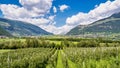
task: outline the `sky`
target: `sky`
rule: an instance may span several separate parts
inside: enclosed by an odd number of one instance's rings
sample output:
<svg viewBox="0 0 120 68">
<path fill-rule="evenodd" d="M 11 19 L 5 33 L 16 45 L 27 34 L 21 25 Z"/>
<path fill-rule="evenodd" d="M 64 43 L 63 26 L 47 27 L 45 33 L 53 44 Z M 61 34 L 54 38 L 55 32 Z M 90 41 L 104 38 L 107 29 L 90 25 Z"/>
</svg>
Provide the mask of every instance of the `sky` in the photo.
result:
<svg viewBox="0 0 120 68">
<path fill-rule="evenodd" d="M 56 34 L 65 34 L 71 30 L 73 28 L 79 25 L 85 25 L 90 24 L 94 22 L 103 18 L 109 17 L 110 16 L 115 13 L 120 12 L 120 0 L 0 0 L 0 17 L 16 20 L 25 21 L 25 22 L 33 24 L 40 27 L 41 28 L 49 32 Z"/>
</svg>

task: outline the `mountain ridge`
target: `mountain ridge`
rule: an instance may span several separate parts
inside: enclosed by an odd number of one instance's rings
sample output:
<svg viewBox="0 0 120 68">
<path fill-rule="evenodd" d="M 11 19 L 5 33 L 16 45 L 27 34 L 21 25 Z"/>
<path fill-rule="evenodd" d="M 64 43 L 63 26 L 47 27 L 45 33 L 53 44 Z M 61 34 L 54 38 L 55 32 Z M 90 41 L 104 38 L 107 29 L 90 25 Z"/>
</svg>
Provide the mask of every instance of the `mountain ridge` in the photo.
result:
<svg viewBox="0 0 120 68">
<path fill-rule="evenodd" d="M 116 13 L 114 14 L 109 17 L 102 19 L 99 20 L 87 25 L 80 25 L 74 28 L 67 33 L 67 35 L 74 35 L 87 34 L 92 34 L 101 33 L 99 34 L 103 33 L 105 34 L 114 33 L 120 33 L 120 29 L 119 31 L 120 27 L 119 28 L 120 24 L 120 13 Z M 80 28 L 83 27 L 82 29 Z"/>
<path fill-rule="evenodd" d="M 6 36 L 11 37 L 12 35 L 8 32 L 5 30 L 0 26 L 0 36 Z"/>
<path fill-rule="evenodd" d="M 4 18 L 0 18 L 0 26 L 4 29 L 10 33 L 14 36 L 34 36 L 47 35 L 52 35 L 52 33 L 50 33 L 37 26 L 26 22 L 14 20 L 12 20 Z"/>
</svg>

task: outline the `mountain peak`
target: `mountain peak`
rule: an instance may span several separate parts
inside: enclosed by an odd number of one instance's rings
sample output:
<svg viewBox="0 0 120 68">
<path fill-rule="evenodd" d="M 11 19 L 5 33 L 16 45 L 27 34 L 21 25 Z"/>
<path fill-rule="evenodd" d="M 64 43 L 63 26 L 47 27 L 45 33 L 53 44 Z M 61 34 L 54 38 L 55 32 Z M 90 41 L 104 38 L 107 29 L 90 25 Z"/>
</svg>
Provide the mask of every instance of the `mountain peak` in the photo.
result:
<svg viewBox="0 0 120 68">
<path fill-rule="evenodd" d="M 0 26 L 10 33 L 14 36 L 33 36 L 46 35 L 50 35 L 53 34 L 46 31 L 39 27 L 32 24 L 20 21 L 7 19 L 5 18 L 0 18 Z"/>
<path fill-rule="evenodd" d="M 86 26 L 84 26 L 80 25 L 74 28 L 69 32 L 68 31 L 67 35 L 74 35 L 87 34 L 104 34 L 102 33 L 107 34 L 116 33 L 120 33 L 120 29 L 119 31 L 120 27 L 120 12 L 118 13 L 116 13 L 107 18 L 102 19 L 92 23 L 93 24 L 90 24 Z"/>
</svg>

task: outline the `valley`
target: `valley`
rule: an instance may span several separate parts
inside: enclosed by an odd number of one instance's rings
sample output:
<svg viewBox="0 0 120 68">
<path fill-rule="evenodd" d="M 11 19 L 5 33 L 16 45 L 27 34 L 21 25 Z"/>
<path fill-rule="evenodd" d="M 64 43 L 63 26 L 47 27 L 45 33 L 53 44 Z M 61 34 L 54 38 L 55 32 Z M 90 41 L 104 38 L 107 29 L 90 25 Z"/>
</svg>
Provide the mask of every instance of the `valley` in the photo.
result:
<svg viewBox="0 0 120 68">
<path fill-rule="evenodd" d="M 118 40 L 112 41 L 114 40 L 110 40 L 103 38 L 84 38 L 66 37 L 61 36 L 58 37 L 52 36 L 47 37 L 43 36 L 45 37 L 31 38 L 26 37 L 20 38 L 14 38 L 8 39 L 10 38 L 4 39 L 0 39 L 0 68 L 38 68 L 94 68 L 92 67 L 99 68 L 106 68 L 110 67 L 119 68 L 120 66 L 119 60 L 120 54 L 120 41 Z"/>
<path fill-rule="evenodd" d="M 120 68 L 120 0 L 0 0 L 0 68 Z"/>
</svg>

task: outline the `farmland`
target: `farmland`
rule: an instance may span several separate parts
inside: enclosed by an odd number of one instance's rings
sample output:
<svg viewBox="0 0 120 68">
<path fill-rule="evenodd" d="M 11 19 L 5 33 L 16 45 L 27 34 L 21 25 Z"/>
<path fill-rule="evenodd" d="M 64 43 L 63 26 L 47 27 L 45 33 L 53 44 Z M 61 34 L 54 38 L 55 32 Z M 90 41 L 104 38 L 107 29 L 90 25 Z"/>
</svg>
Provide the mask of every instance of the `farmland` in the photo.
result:
<svg viewBox="0 0 120 68">
<path fill-rule="evenodd" d="M 120 41 L 118 40 L 110 40 L 102 38 L 83 38 L 65 37 L 41 37 L 37 38 L 14 38 L 8 39 L 10 38 L 4 39 L 0 39 L 0 68 L 120 68 Z"/>
</svg>

